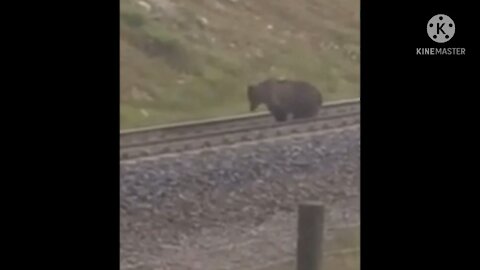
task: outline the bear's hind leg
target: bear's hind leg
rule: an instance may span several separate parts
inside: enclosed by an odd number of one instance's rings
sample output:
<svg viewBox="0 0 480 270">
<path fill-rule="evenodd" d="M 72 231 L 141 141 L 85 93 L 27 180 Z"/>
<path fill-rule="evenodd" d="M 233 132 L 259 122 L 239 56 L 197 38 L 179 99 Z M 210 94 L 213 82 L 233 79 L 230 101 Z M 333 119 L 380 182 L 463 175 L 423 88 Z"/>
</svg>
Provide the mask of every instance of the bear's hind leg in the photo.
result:
<svg viewBox="0 0 480 270">
<path fill-rule="evenodd" d="M 287 113 L 280 109 L 275 107 L 269 107 L 269 109 L 271 113 L 274 117 L 277 122 L 285 122 L 287 119 Z"/>
<path fill-rule="evenodd" d="M 293 114 L 293 119 L 299 119 L 312 118 L 316 116 L 316 113 L 308 112 L 310 113 L 299 113 Z"/>
<path fill-rule="evenodd" d="M 287 114 L 285 112 L 281 111 L 275 111 L 277 112 L 273 113 L 274 117 L 277 120 L 275 121 L 281 122 L 285 122 L 287 119 Z"/>
<path fill-rule="evenodd" d="M 318 108 L 300 108 L 302 109 L 297 109 L 293 114 L 293 118 L 296 119 L 308 118 L 316 116 L 318 113 Z"/>
</svg>

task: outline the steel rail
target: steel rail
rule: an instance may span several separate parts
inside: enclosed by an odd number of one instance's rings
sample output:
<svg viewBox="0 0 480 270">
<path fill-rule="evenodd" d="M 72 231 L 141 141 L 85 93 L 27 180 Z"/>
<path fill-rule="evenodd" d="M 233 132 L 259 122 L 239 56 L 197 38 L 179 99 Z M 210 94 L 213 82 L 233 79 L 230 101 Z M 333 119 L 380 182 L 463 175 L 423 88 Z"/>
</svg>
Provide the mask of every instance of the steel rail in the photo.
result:
<svg viewBox="0 0 480 270">
<path fill-rule="evenodd" d="M 121 148 L 121 160 L 128 160 L 165 154 L 176 153 L 187 151 L 203 149 L 219 146 L 259 140 L 270 138 L 280 137 L 295 134 L 313 132 L 350 126 L 360 123 L 360 115 L 359 108 L 356 110 L 341 110 L 326 116 L 307 119 L 300 119 L 283 123 L 270 122 L 266 124 L 261 124 L 241 126 L 234 128 L 201 134 L 192 134 L 188 136 L 179 137 L 168 140 L 158 141 L 129 147 Z"/>
<path fill-rule="evenodd" d="M 255 127 L 269 125 L 275 125 L 273 118 L 268 112 L 250 114 L 231 117 L 227 117 L 217 118 L 199 121 L 193 121 L 176 124 L 165 125 L 120 131 L 120 143 L 121 149 L 136 147 L 144 147 L 150 145 L 188 139 L 197 136 L 205 136 L 217 134 L 220 132 L 228 132 L 232 130 L 236 130 L 240 127 Z M 351 99 L 342 101 L 327 103 L 321 109 L 317 118 L 327 117 L 338 113 L 352 111 L 359 111 L 359 99 Z"/>
</svg>

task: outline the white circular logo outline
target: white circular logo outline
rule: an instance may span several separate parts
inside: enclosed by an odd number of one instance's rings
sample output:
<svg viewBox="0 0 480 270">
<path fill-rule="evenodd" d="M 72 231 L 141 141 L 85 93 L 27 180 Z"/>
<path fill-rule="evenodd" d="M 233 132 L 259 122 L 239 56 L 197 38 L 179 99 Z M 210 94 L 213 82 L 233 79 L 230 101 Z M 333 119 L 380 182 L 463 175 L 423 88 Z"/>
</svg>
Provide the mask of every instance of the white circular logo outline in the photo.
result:
<svg viewBox="0 0 480 270">
<path fill-rule="evenodd" d="M 455 33 L 455 24 L 453 20 L 447 15 L 443 14 L 437 14 L 430 19 L 427 24 L 427 34 L 434 42 L 439 43 L 443 43 L 447 42 L 452 39 Z"/>
</svg>

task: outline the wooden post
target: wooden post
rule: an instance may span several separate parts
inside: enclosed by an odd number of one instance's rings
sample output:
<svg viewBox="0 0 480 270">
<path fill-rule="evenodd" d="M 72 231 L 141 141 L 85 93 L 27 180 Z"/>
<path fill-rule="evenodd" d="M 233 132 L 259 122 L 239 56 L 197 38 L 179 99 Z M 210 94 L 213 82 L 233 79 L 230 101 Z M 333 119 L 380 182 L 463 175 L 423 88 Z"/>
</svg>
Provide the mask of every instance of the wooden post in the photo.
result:
<svg viewBox="0 0 480 270">
<path fill-rule="evenodd" d="M 323 248 L 324 214 L 324 207 L 322 204 L 315 202 L 307 202 L 300 204 L 299 209 L 297 230 L 298 228 L 297 255 L 297 270 L 321 270 L 322 264 Z"/>
</svg>

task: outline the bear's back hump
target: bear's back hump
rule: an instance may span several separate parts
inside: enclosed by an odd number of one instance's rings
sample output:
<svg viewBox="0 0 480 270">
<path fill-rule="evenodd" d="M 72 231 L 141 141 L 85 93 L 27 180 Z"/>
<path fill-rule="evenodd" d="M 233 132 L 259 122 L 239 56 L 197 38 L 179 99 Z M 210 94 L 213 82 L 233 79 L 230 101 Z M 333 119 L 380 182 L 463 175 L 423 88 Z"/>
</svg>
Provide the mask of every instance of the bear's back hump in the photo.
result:
<svg viewBox="0 0 480 270">
<path fill-rule="evenodd" d="M 320 94 L 316 87 L 311 84 L 307 82 L 301 81 L 289 81 L 285 80 L 277 83 L 272 90 L 276 93 L 281 97 L 289 100 L 304 101 L 312 101 L 312 99 L 317 99 Z"/>
</svg>

